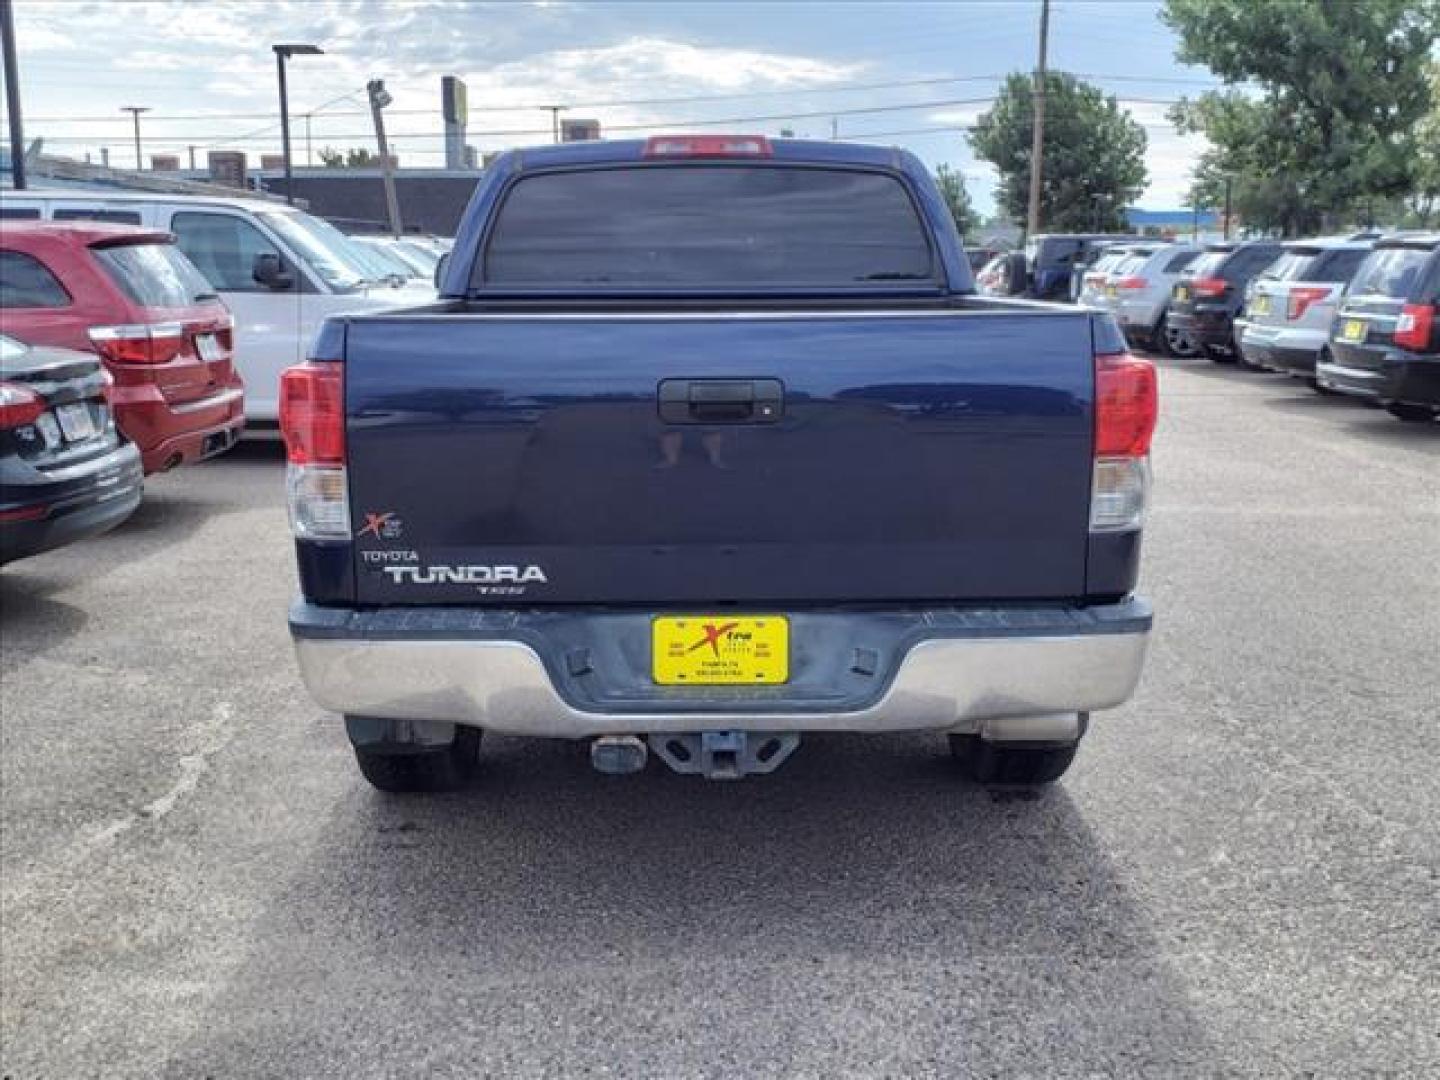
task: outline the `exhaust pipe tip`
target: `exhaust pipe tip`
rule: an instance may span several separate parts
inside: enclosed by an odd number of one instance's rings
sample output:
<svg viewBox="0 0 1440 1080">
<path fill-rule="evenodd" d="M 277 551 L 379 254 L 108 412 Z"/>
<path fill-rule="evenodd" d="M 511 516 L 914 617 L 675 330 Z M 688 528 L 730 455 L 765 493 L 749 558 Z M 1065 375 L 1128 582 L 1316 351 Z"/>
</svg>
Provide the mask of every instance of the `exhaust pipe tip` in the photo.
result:
<svg viewBox="0 0 1440 1080">
<path fill-rule="evenodd" d="M 648 748 L 643 740 L 633 735 L 617 736 L 599 736 L 592 741 L 590 751 L 592 767 L 598 772 L 608 775 L 627 775 L 640 772 L 645 768 L 648 758 Z"/>
</svg>

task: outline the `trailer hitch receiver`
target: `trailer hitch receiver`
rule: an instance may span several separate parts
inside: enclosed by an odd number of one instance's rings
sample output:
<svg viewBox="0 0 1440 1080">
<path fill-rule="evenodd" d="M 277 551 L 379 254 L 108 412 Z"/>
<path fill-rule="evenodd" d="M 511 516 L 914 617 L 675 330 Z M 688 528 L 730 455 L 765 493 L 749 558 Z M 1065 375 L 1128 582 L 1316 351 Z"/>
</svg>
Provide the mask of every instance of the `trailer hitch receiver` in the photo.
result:
<svg viewBox="0 0 1440 1080">
<path fill-rule="evenodd" d="M 712 780 L 737 780 L 749 775 L 770 773 L 779 767 L 798 746 L 801 737 L 796 733 L 752 733 L 741 731 L 711 731 L 694 733 L 654 734 L 649 736 L 650 749 L 677 773 L 703 776 Z"/>
</svg>

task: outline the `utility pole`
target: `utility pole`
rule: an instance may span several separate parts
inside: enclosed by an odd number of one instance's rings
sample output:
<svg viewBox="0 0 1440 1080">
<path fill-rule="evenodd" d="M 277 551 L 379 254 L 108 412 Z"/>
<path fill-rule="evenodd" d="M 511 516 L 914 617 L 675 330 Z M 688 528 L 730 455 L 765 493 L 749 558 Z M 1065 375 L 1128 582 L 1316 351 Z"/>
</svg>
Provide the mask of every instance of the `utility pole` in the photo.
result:
<svg viewBox="0 0 1440 1080">
<path fill-rule="evenodd" d="M 402 226 L 391 161 L 384 126 L 382 110 L 394 100 L 385 89 L 383 80 L 375 79 L 368 82 L 367 87 L 379 154 L 388 213 L 392 235 L 399 240 L 402 234 Z"/>
<path fill-rule="evenodd" d="M 307 167 L 313 166 L 312 153 L 312 131 L 311 122 L 313 114 L 307 112 L 304 117 L 305 125 L 306 163 Z"/>
<path fill-rule="evenodd" d="M 1225 179 L 1224 192 L 1223 227 L 1223 238 L 1228 241 L 1230 237 L 1232 208 L 1232 178 L 1227 175 Z"/>
<path fill-rule="evenodd" d="M 192 145 L 187 146 L 189 161 L 189 168 L 192 172 L 196 170 L 196 159 L 195 155 L 196 151 L 196 146 Z"/>
<path fill-rule="evenodd" d="M 1046 93 L 1046 73 L 1050 0 L 1041 0 L 1042 5 L 1040 27 L 1038 57 L 1033 94 L 1033 129 L 1029 197 L 1026 236 L 1027 240 L 1036 234 L 1040 227 L 1040 207 L 1042 184 L 1044 128 Z"/>
<path fill-rule="evenodd" d="M 135 164 L 136 171 L 143 171 L 142 147 L 140 131 L 140 114 L 150 111 L 150 107 L 132 106 L 123 106 L 120 111 L 130 112 L 132 116 L 134 136 Z"/>
<path fill-rule="evenodd" d="M 560 117 L 560 112 L 566 107 L 557 105 L 547 106 L 552 115 L 552 130 L 553 142 L 558 144 L 561 140 Z"/>
<path fill-rule="evenodd" d="M 6 105 L 8 118 L 12 185 L 17 191 L 26 189 L 25 156 L 19 77 L 17 66 L 12 0 L 0 0 L 0 50 L 3 54 Z"/>
</svg>

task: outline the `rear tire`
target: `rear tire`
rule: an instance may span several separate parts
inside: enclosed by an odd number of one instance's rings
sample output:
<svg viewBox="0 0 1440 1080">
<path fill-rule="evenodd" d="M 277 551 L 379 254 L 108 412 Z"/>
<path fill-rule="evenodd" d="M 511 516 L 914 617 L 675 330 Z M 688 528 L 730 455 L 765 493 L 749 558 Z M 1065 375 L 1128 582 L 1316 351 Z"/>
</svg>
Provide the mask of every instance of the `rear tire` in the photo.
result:
<svg viewBox="0 0 1440 1080">
<path fill-rule="evenodd" d="M 379 790 L 392 793 L 430 793 L 456 790 L 468 784 L 478 769 L 478 754 L 482 733 L 479 728 L 457 727 L 454 740 L 446 747 L 416 749 L 355 746 L 354 750 L 361 773 L 369 783 Z"/>
<path fill-rule="evenodd" d="M 1184 332 L 1167 326 L 1162 316 L 1161 325 L 1154 337 L 1163 354 L 1175 358 L 1186 359 L 1200 356 L 1201 348 Z"/>
<path fill-rule="evenodd" d="M 1386 410 L 1393 416 L 1403 421 L 1413 423 L 1427 423 L 1435 421 L 1438 413 L 1430 407 L 1416 404 L 1400 402 L 1392 402 L 1385 405 Z"/>
<path fill-rule="evenodd" d="M 1004 743 L 987 741 L 977 735 L 949 735 L 951 753 L 967 777 L 986 786 L 1037 787 L 1052 783 L 1065 774 L 1076 754 L 1079 742 L 1059 743 L 1046 742 L 1026 743 Z"/>
</svg>

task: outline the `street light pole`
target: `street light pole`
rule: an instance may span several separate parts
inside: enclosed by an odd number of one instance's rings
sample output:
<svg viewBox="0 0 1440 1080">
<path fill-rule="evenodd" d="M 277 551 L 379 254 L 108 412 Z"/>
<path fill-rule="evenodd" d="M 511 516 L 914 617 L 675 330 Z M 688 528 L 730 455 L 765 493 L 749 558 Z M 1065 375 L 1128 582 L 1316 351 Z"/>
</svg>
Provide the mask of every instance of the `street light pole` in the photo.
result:
<svg viewBox="0 0 1440 1080">
<path fill-rule="evenodd" d="M 133 121 L 135 160 L 136 171 L 143 171 L 142 147 L 140 131 L 140 114 L 150 111 L 150 107 L 134 106 L 123 106 L 120 111 L 131 112 Z"/>
<path fill-rule="evenodd" d="M 12 0 L 0 0 L 0 49 L 3 53 L 6 104 L 9 128 L 11 171 L 12 184 L 15 190 L 26 189 L 25 154 L 21 109 L 19 75 L 17 67 Z"/>
<path fill-rule="evenodd" d="M 294 203 L 291 146 L 288 109 L 288 97 L 286 73 L 286 62 L 290 57 L 298 55 L 323 55 L 323 50 L 312 44 L 276 44 L 271 47 L 276 54 L 282 139 L 283 165 L 285 184 L 285 195 L 287 203 Z"/>
</svg>

